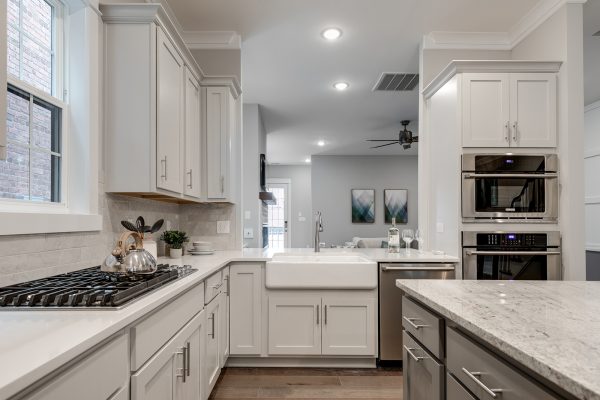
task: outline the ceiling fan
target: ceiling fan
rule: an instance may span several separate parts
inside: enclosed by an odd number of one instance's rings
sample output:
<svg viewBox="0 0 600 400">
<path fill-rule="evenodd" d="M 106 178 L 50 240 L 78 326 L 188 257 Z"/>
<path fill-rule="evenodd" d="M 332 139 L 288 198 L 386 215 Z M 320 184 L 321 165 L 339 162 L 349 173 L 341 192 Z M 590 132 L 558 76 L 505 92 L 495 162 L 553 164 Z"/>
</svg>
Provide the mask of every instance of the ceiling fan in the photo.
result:
<svg viewBox="0 0 600 400">
<path fill-rule="evenodd" d="M 384 144 L 380 145 L 371 147 L 372 148 L 378 148 L 395 144 L 400 144 L 405 150 L 411 148 L 412 143 L 418 142 L 418 136 L 413 136 L 412 131 L 407 130 L 407 125 L 411 122 L 408 120 L 404 120 L 400 122 L 404 128 L 404 129 L 399 132 L 399 139 L 369 139 L 366 141 L 373 142 L 391 142 Z"/>
</svg>

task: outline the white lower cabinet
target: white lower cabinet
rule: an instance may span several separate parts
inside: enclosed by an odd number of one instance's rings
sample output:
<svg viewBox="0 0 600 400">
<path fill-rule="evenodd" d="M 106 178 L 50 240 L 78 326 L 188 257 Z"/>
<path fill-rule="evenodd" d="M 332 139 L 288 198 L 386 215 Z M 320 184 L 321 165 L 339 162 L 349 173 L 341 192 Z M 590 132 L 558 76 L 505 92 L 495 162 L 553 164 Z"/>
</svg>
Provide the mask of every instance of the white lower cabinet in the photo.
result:
<svg viewBox="0 0 600 400">
<path fill-rule="evenodd" d="M 321 339 L 320 316 L 321 298 L 317 296 L 302 296 L 298 295 L 292 296 L 283 295 L 283 296 L 274 295 L 269 297 L 269 320 L 268 324 L 269 336 L 269 354 L 276 355 L 321 355 Z"/>
<path fill-rule="evenodd" d="M 128 383 L 129 379 L 128 352 L 128 335 L 122 334 L 107 344 L 102 346 L 84 358 L 56 376 L 50 376 L 47 384 L 43 384 L 31 394 L 18 398 L 30 400 L 54 400 L 77 399 L 103 400 L 112 399 L 124 400 L 128 398 L 129 388 Z"/>
<path fill-rule="evenodd" d="M 202 392 L 201 367 L 201 356 L 204 345 L 204 323 L 205 319 L 204 310 L 198 314 L 187 324 L 140 369 L 131 378 L 131 400 L 194 400 L 199 399 Z"/>
<path fill-rule="evenodd" d="M 323 316 L 322 335 L 322 354 L 327 355 L 372 355 L 376 353 L 375 345 L 376 307 L 374 298 L 343 296 L 332 295 L 322 297 Z"/>
<path fill-rule="evenodd" d="M 223 294 L 221 293 L 210 301 L 206 306 L 205 310 L 206 314 L 206 331 L 207 335 L 206 340 L 204 363 L 205 370 L 204 379 L 204 386 L 206 390 L 204 398 L 208 398 L 208 396 L 214 387 L 219 377 L 222 365 L 221 364 L 222 359 L 219 342 L 220 336 L 220 330 L 222 299 Z"/>
<path fill-rule="evenodd" d="M 221 312 L 219 337 L 220 341 L 221 367 L 225 366 L 230 353 L 230 268 L 229 266 L 223 269 L 223 290 L 221 296 L 220 312 Z"/>
<path fill-rule="evenodd" d="M 257 356 L 262 354 L 262 342 L 261 338 L 262 316 L 262 296 L 265 289 L 264 283 L 262 277 L 263 264 L 257 263 L 255 264 L 240 264 L 234 265 L 230 272 L 229 290 L 230 306 L 230 347 L 231 355 L 253 355 Z"/>
<path fill-rule="evenodd" d="M 376 335 L 377 330 L 376 305 L 374 294 L 366 294 L 349 291 L 345 293 L 299 294 L 295 292 L 285 292 L 269 295 L 268 330 L 269 355 L 320 355 L 343 356 L 377 356 Z"/>
</svg>

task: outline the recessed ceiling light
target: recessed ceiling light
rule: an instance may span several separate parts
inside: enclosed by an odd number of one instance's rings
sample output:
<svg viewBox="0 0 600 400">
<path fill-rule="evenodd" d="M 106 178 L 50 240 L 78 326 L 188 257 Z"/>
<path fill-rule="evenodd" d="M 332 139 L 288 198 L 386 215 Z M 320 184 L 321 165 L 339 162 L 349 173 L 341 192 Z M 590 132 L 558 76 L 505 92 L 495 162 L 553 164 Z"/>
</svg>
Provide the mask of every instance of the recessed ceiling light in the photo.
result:
<svg viewBox="0 0 600 400">
<path fill-rule="evenodd" d="M 342 35 L 342 31 L 338 28 L 326 28 L 321 34 L 324 39 L 332 41 L 339 39 Z"/>
<path fill-rule="evenodd" d="M 350 85 L 346 82 L 335 82 L 333 86 L 336 90 L 341 91 L 342 91 L 346 90 L 349 86 Z"/>
<path fill-rule="evenodd" d="M 325 142 L 322 140 L 320 140 L 317 142 L 318 146 L 322 146 L 321 147 L 325 146 Z"/>
<path fill-rule="evenodd" d="M 310 158 L 306 158 L 304 161 L 306 162 L 304 163 L 310 163 L 311 161 L 311 159 Z"/>
</svg>

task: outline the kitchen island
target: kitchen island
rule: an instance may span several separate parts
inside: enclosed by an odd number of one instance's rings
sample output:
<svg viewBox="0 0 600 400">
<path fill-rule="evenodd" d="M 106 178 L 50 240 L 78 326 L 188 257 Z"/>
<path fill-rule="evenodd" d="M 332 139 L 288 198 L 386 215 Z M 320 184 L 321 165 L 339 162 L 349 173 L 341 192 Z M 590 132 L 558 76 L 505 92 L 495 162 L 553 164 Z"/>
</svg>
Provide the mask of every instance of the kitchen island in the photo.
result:
<svg viewBox="0 0 600 400">
<path fill-rule="evenodd" d="M 446 361 L 447 371 L 451 372 L 452 345 L 456 350 L 451 336 L 458 332 L 476 347 L 485 349 L 484 354 L 496 354 L 504 365 L 530 376 L 536 385 L 558 394 L 555 398 L 600 399 L 600 303 L 600 282 L 532 281 L 468 281 L 397 280 L 397 286 L 406 293 L 409 301 L 423 307 L 424 312 L 439 316 L 445 323 L 447 344 Z M 498 376 L 488 375 L 482 369 L 469 375 L 458 367 L 457 379 L 469 386 L 481 389 L 481 382 L 488 378 L 487 389 L 496 394 L 510 389 L 500 387 Z M 482 361 L 481 365 L 486 367 L 490 364 Z M 410 378 L 405 371 L 405 380 Z M 444 356 L 438 358 L 442 364 Z M 453 382 L 447 382 L 448 389 Z M 501 398 L 508 398 L 509 392 Z M 449 373 L 446 379 L 451 380 Z"/>
</svg>

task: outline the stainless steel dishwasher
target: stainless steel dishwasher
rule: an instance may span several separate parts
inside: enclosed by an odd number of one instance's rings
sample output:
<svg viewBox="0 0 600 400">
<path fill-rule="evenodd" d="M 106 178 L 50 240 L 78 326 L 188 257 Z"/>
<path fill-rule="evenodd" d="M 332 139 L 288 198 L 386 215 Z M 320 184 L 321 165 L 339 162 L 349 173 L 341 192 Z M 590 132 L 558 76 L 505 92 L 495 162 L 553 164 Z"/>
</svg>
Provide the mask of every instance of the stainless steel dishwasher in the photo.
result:
<svg viewBox="0 0 600 400">
<path fill-rule="evenodd" d="M 379 358 L 381 362 L 401 361 L 403 348 L 402 329 L 402 299 L 403 291 L 398 288 L 394 282 L 398 279 L 455 279 L 455 264 L 449 263 L 399 263 L 389 264 L 379 264 Z"/>
</svg>

